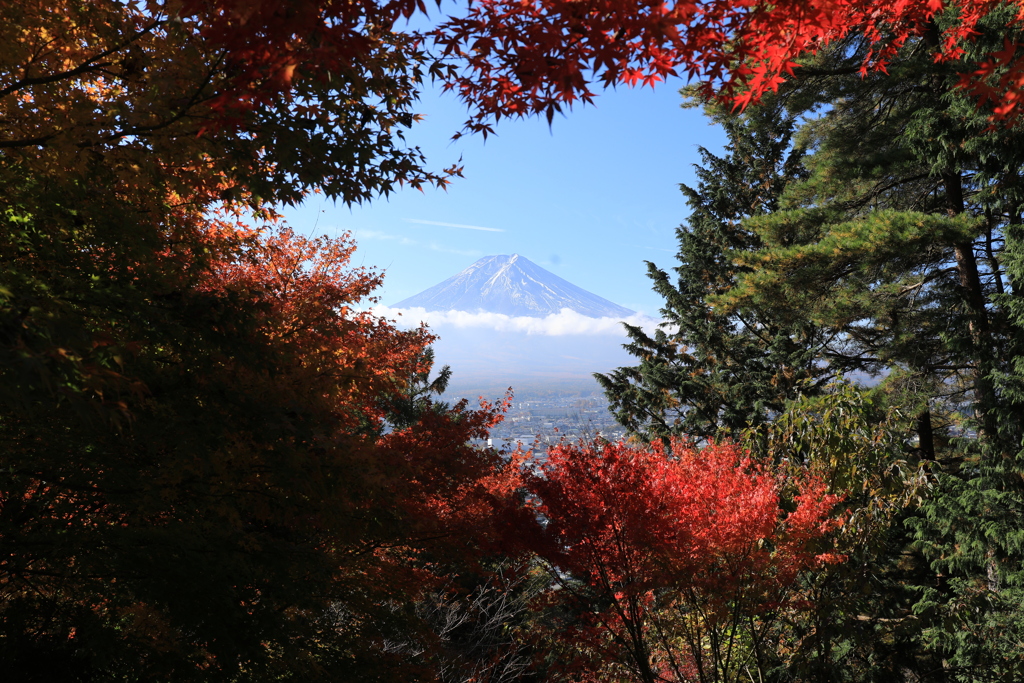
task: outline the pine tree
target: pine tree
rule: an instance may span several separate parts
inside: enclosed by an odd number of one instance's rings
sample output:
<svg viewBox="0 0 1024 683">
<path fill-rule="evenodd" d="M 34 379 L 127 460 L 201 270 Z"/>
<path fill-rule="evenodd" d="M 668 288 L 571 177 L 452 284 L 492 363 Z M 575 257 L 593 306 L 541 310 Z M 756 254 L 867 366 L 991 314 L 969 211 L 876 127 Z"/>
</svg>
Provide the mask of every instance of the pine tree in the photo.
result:
<svg viewBox="0 0 1024 683">
<path fill-rule="evenodd" d="M 393 394 L 382 397 L 382 408 L 385 413 L 385 423 L 391 429 L 405 429 L 416 423 L 425 412 L 445 413 L 453 411 L 451 405 L 431 397 L 441 397 L 447 389 L 452 373 L 451 367 L 446 363 L 432 380 L 430 376 L 433 369 L 435 353 L 432 347 L 427 347 L 414 358 L 414 365 L 408 377 L 400 378 L 401 385 Z"/>
<path fill-rule="evenodd" d="M 828 374 L 814 362 L 822 341 L 817 327 L 803 323 L 787 324 L 753 307 L 725 312 L 713 305 L 713 298 L 733 288 L 741 271 L 731 260 L 731 252 L 758 249 L 761 238 L 743 226 L 743 219 L 774 212 L 785 187 L 804 175 L 802 149 L 791 144 L 796 122 L 781 99 L 738 115 L 715 113 L 730 139 L 724 155 L 719 157 L 700 147 L 702 165 L 697 167 L 698 187 L 680 186 L 693 213 L 677 231 L 679 246 L 676 284 L 665 270 L 648 261 L 648 274 L 665 303 L 661 311 L 665 323 L 651 336 L 638 326 L 626 325 L 631 342 L 625 347 L 640 363 L 597 376 L 620 423 L 647 440 L 683 434 L 706 439 L 737 433 L 748 425 L 760 423 L 781 409 L 787 399 L 821 386 Z"/>
<path fill-rule="evenodd" d="M 795 675 L 829 680 L 884 680 L 1016 681 L 1024 675 L 1024 535 L 1019 530 L 1024 511 L 1022 436 L 1024 432 L 1024 310 L 1016 285 L 1024 275 L 1022 128 L 992 128 L 986 112 L 955 88 L 962 74 L 975 71 L 980 58 L 1005 38 L 1008 13 L 990 15 L 958 64 L 935 64 L 927 54 L 955 17 L 940 18 L 922 38 L 909 41 L 890 62 L 888 73 L 858 74 L 867 46 L 857 35 L 806 62 L 770 106 L 787 105 L 789 126 L 750 141 L 758 146 L 746 159 L 778 159 L 778 149 L 804 149 L 799 172 L 787 174 L 769 203 L 739 203 L 757 176 L 757 163 L 741 164 L 739 137 L 730 125 L 729 156 L 705 159 L 697 192 L 688 193 L 695 214 L 680 232 L 679 285 L 652 265 L 656 287 L 666 298 L 665 318 L 678 327 L 647 336 L 632 328 L 630 349 L 641 361 L 639 367 L 620 369 L 602 380 L 622 423 L 647 439 L 681 431 L 708 439 L 746 421 L 755 427 L 781 414 L 771 399 L 791 397 L 801 392 L 764 372 L 769 349 L 785 349 L 777 358 L 804 372 L 811 394 L 822 380 L 836 376 L 873 376 L 886 403 L 913 417 L 903 456 L 909 463 L 919 458 L 930 468 L 931 485 L 919 502 L 896 515 L 858 558 L 888 596 L 879 601 L 855 599 L 859 583 L 848 576 L 812 582 L 831 615 L 871 625 L 860 640 L 813 627 L 821 648 Z M 771 327 L 782 346 L 758 346 L 751 333 Z M 736 121 L 750 132 L 758 114 L 750 111 Z M 855 670 L 840 663 L 854 660 L 866 663 Z"/>
<path fill-rule="evenodd" d="M 919 679 L 950 681 L 1015 681 L 1024 676 L 1024 591 L 1024 546 L 1019 529 L 1024 510 L 1021 480 L 1021 321 L 1016 287 L 1022 200 L 1021 128 L 991 128 L 988 115 L 954 88 L 962 73 L 973 72 L 982 53 L 1005 38 L 1007 14 L 994 12 L 958 64 L 935 65 L 921 49 L 938 41 L 952 16 L 936 22 L 921 40 L 907 44 L 884 73 L 861 78 L 855 71 L 865 48 L 854 39 L 809 63 L 787 94 L 794 110 L 825 112 L 802 126 L 795 139 L 812 151 L 806 158 L 807 178 L 788 187 L 777 212 L 748 219 L 745 224 L 762 242 L 756 251 L 734 251 L 732 257 L 745 268 L 734 289 L 714 301 L 727 309 L 761 308 L 783 321 L 806 321 L 832 333 L 820 360 L 836 370 L 876 373 L 890 400 L 916 416 L 917 455 L 932 463 L 933 486 L 907 521 L 913 544 L 896 553 L 930 562 L 929 575 L 902 577 L 920 595 L 912 610 L 890 617 L 915 626 L 919 662 L 939 662 L 935 670 L 918 669 Z M 875 571 L 890 571 L 884 555 L 878 555 Z"/>
<path fill-rule="evenodd" d="M 921 63 L 894 63 L 898 81 L 921 87 L 891 87 L 886 83 L 847 83 L 828 113 L 801 129 L 800 140 L 815 151 L 807 160 L 810 178 L 789 190 L 781 211 L 751 220 L 745 225 L 761 238 L 760 250 L 733 254 L 747 268 L 737 287 L 719 300 L 720 305 L 766 309 L 781 320 L 805 320 L 824 327 L 833 333 L 821 356 L 836 369 L 891 375 L 894 387 L 915 387 L 922 416 L 932 399 L 944 400 L 950 413 L 970 403 L 989 403 L 994 399 L 988 379 L 997 321 L 988 303 L 1001 274 L 976 258 L 984 228 L 977 215 L 984 212 L 978 192 L 964 196 L 964 186 L 978 171 L 964 162 L 956 173 L 936 167 L 943 150 L 928 149 L 927 141 L 945 137 L 958 148 L 973 142 L 985 125 L 984 116 L 937 133 L 935 127 L 950 123 L 948 92 L 930 92 L 925 86 L 934 76 L 922 70 Z"/>
</svg>

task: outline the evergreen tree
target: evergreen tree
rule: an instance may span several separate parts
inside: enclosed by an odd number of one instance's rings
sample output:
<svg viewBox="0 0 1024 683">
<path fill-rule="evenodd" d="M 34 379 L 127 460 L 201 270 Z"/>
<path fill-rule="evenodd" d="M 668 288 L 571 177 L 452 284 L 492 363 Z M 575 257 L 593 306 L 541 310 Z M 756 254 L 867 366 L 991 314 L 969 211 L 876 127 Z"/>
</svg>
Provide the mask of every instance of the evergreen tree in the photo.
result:
<svg viewBox="0 0 1024 683">
<path fill-rule="evenodd" d="M 732 255 L 746 267 L 738 286 L 717 302 L 725 307 L 768 309 L 777 319 L 810 321 L 832 332 L 821 357 L 838 370 L 888 374 L 894 391 L 914 393 L 921 419 L 919 434 L 924 452 L 934 453 L 934 442 L 924 418 L 937 401 L 949 415 L 964 409 L 979 416 L 981 430 L 994 436 L 994 392 L 989 377 L 1007 333 L 1005 320 L 992 298 L 1004 285 L 994 246 L 1001 238 L 993 187 L 1007 179 L 991 174 L 993 164 L 1014 164 L 1007 131 L 990 132 L 985 114 L 954 89 L 956 69 L 934 65 L 911 46 L 892 65 L 889 76 L 842 75 L 861 57 L 850 43 L 808 71 L 828 76 L 812 76 L 797 84 L 791 99 L 807 109 L 827 104 L 828 112 L 804 126 L 798 139 L 814 152 L 807 157 L 808 179 L 790 187 L 779 212 L 749 220 L 745 225 L 761 239 L 761 249 Z"/>
<path fill-rule="evenodd" d="M 743 226 L 744 219 L 777 211 L 780 197 L 787 186 L 804 175 L 803 150 L 791 144 L 796 122 L 781 99 L 738 115 L 716 113 L 730 140 L 721 158 L 700 147 L 703 166 L 697 166 L 698 187 L 681 186 L 693 214 L 677 231 L 679 246 L 676 284 L 665 270 L 648 261 L 648 274 L 665 303 L 661 313 L 665 321 L 652 336 L 638 326 L 626 325 L 631 342 L 625 347 L 640 363 L 597 376 L 620 423 L 647 440 L 682 434 L 708 439 L 724 434 L 734 435 L 748 425 L 761 423 L 782 408 L 786 400 L 823 384 L 828 373 L 814 363 L 823 340 L 818 329 L 801 321 L 788 325 L 754 307 L 725 312 L 711 301 L 736 285 L 738 275 L 745 269 L 733 264 L 730 253 L 760 248 L 760 237 Z"/>
<path fill-rule="evenodd" d="M 916 413 L 919 454 L 933 462 L 934 486 L 906 525 L 913 533 L 915 550 L 930 562 L 931 575 L 918 578 L 919 599 L 912 612 L 897 618 L 917 623 L 921 659 L 941 663 L 934 670 L 917 672 L 928 681 L 1018 681 L 1024 674 L 1024 549 L 1020 529 L 1024 508 L 1020 451 L 1024 394 L 1020 391 L 1022 338 L 1018 283 L 1024 158 L 1020 128 L 992 128 L 987 115 L 954 88 L 961 74 L 975 70 L 982 51 L 1004 40 L 1008 15 L 1000 11 L 984 21 L 984 30 L 956 65 L 935 65 L 919 48 L 937 42 L 953 17 L 936 22 L 918 44 L 908 44 L 884 75 L 852 76 L 864 53 L 854 40 L 808 67 L 808 77 L 795 84 L 790 99 L 805 108 L 826 103 L 828 111 L 802 129 L 796 138 L 811 149 L 808 180 L 792 185 L 774 214 L 749 220 L 745 225 L 762 239 L 760 251 L 733 254 L 748 269 L 720 305 L 772 309 L 781 319 L 807 320 L 833 331 L 835 343 L 825 349 L 823 361 L 881 374 L 893 400 Z"/>
<path fill-rule="evenodd" d="M 430 376 L 433 369 L 435 353 L 432 347 L 426 347 L 414 360 L 414 364 L 407 377 L 398 378 L 400 385 L 393 394 L 382 397 L 382 408 L 385 413 L 385 421 L 390 428 L 405 429 L 415 424 L 425 412 L 457 414 L 448 403 L 435 400 L 431 397 L 440 397 L 447 389 L 452 373 L 450 365 L 444 365 L 432 380 Z"/>
<path fill-rule="evenodd" d="M 715 202 L 744 195 L 758 175 L 756 162 L 739 166 L 737 134 L 729 125 L 730 155 L 701 170 L 701 186 L 690 197 L 695 214 L 680 232 L 679 284 L 671 287 L 664 272 L 651 267 L 658 290 L 666 296 L 665 316 L 679 331 L 647 337 L 632 328 L 630 350 L 641 359 L 640 367 L 620 369 L 603 381 L 621 422 L 647 439 L 681 431 L 708 438 L 746 421 L 755 426 L 780 415 L 772 399 L 796 395 L 803 385 L 779 382 L 768 362 L 801 370 L 812 391 L 824 377 L 873 375 L 886 402 L 913 418 L 902 457 L 911 463 L 919 457 L 931 473 L 931 486 L 851 557 L 879 580 L 873 583 L 833 574 L 809 583 L 829 618 L 804 633 L 819 649 L 784 675 L 802 680 L 1016 681 L 1024 677 L 1024 573 L 1022 416 L 1024 412 L 1024 310 L 1016 285 L 1024 274 L 1024 193 L 1022 128 L 992 127 L 988 114 L 955 87 L 1007 34 L 1008 12 L 989 15 L 958 63 L 936 64 L 927 54 L 957 17 L 944 15 L 892 57 L 887 73 L 859 74 L 868 43 L 856 35 L 805 62 L 768 110 L 785 103 L 789 126 L 750 141 L 758 147 L 747 159 L 769 159 L 791 146 L 804 150 L 800 172 L 787 174 L 769 203 L 723 215 Z M 783 346 L 757 345 L 752 333 L 773 328 Z M 887 593 L 877 601 L 856 597 L 862 587 Z M 760 114 L 750 111 L 736 121 L 747 128 Z M 707 240 L 708 230 L 730 239 Z M 805 403 L 810 420 L 818 409 Z M 869 626 L 850 638 L 858 623 Z"/>
</svg>

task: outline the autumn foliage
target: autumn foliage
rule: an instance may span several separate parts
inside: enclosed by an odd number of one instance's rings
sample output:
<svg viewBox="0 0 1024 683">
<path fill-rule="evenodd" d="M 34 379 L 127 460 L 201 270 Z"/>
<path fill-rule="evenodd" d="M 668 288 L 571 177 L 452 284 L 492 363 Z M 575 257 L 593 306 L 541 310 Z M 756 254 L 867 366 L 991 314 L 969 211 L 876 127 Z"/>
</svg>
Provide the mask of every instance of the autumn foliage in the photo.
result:
<svg viewBox="0 0 1024 683">
<path fill-rule="evenodd" d="M 921 0 L 885 4 L 871 0 L 747 2 L 728 0 L 694 0 L 670 3 L 623 0 L 542 0 L 533 2 L 487 0 L 472 4 L 465 16 L 452 17 L 432 34 L 447 53 L 461 58 L 460 75 L 445 85 L 467 101 L 473 113 L 468 129 L 489 132 L 488 118 L 545 113 L 548 117 L 577 101 L 591 101 L 595 82 L 603 86 L 653 84 L 675 75 L 701 80 L 707 94 L 715 94 L 741 107 L 776 89 L 785 78 L 799 73 L 801 58 L 853 37 L 871 46 L 861 67 L 863 73 L 884 67 L 907 41 L 923 39 L 938 61 L 955 60 L 963 54 L 965 41 L 972 40 L 985 16 L 1008 5 L 994 0 Z M 961 85 L 973 91 L 984 102 L 992 101 L 996 117 L 1015 116 L 1024 88 L 1024 65 L 1018 56 L 1020 46 L 1008 38 L 1002 49 L 962 76 Z M 1017 14 L 1006 19 L 1012 25 L 1019 25 L 1022 10 L 1019 2 L 1011 3 Z"/>
<path fill-rule="evenodd" d="M 470 129 L 489 131 L 485 119 L 545 112 L 550 116 L 563 105 L 592 98 L 591 80 L 603 86 L 653 84 L 675 74 L 703 80 L 706 88 L 744 105 L 773 90 L 800 65 L 800 58 L 855 35 L 871 45 L 861 70 L 882 69 L 905 43 L 925 37 L 938 62 L 958 59 L 964 52 L 963 43 L 976 37 L 979 24 L 988 14 L 1008 5 L 1017 11 L 1008 23 L 1019 24 L 1024 5 L 993 0 L 919 0 L 887 4 L 866 0 L 787 1 L 771 3 L 694 0 L 673 3 L 624 0 L 541 0 L 534 2 L 487 0 L 469 4 L 468 11 L 446 19 L 430 35 L 450 62 L 435 61 L 430 71 L 471 106 Z M 405 0 L 382 4 L 323 2 L 283 6 L 270 2 L 181 2 L 176 15 L 196 20 L 204 38 L 227 49 L 228 59 L 237 65 L 228 92 L 217 102 L 259 100 L 277 92 L 289 92 L 295 78 L 322 79 L 326 73 L 367 59 L 389 41 L 376 27 L 391 31 L 396 21 L 427 9 L 423 1 Z M 1008 38 L 1002 48 L 963 77 L 962 84 L 993 105 L 997 118 L 1015 114 L 1024 86 L 1024 68 L 1016 54 L 1021 46 Z M 421 36 L 412 33 L 405 48 L 419 49 Z"/>
<path fill-rule="evenodd" d="M 389 31 L 397 10 L 372 5 L 96 2 L 8 3 L 0 13 L 0 185 L 0 545 L 0 657 L 11 680 L 266 680 L 289 676 L 354 680 L 400 669 L 411 678 L 429 665 L 430 629 L 403 606 L 445 581 L 452 566 L 472 567 L 488 534 L 490 511 L 509 494 L 513 483 L 494 454 L 468 445 L 500 417 L 499 408 L 440 407 L 394 430 L 387 409 L 419 373 L 430 336 L 423 330 L 404 331 L 365 312 L 381 276 L 348 266 L 354 246 L 347 237 L 306 239 L 278 223 L 275 208 L 315 190 L 346 202 L 362 201 L 403 183 L 414 185 L 443 180 L 422 170 L 419 153 L 403 146 L 397 128 L 409 125 L 422 61 L 409 37 Z"/>
<path fill-rule="evenodd" d="M 730 680 L 740 666 L 749 666 L 765 642 L 756 629 L 748 634 L 750 650 L 740 655 L 740 634 L 754 619 L 796 608 L 793 587 L 799 573 L 843 559 L 828 552 L 826 538 L 841 522 L 831 514 L 838 496 L 827 494 L 823 483 L 812 476 L 790 481 L 771 468 L 754 462 L 735 446 L 721 445 L 698 449 L 676 441 L 670 449 L 606 443 L 562 444 L 548 450 L 545 461 L 525 480 L 540 524 L 529 536 L 532 549 L 549 564 L 558 587 L 557 598 L 580 610 L 578 623 L 568 631 L 579 656 L 574 664 L 594 672 L 616 666 L 638 680 Z"/>
<path fill-rule="evenodd" d="M 468 445 L 500 417 L 498 409 L 471 410 L 464 405 L 428 413 L 408 428 L 387 432 L 386 397 L 402 392 L 430 338 L 423 330 L 404 331 L 358 310 L 380 277 L 348 266 L 353 247 L 347 239 L 306 239 L 286 229 L 256 229 L 224 219 L 154 228 L 89 200 L 69 204 L 69 190 L 56 183 L 32 194 L 8 193 L 0 250 L 6 266 L 0 281 L 3 477 L 0 481 L 0 650 L 12 679 L 42 678 L 227 679 L 319 672 L 338 676 L 400 664 L 410 673 L 424 664 L 387 645 L 424 629 L 412 616 L 393 609 L 446 580 L 448 566 L 472 562 L 493 510 L 515 485 L 494 455 Z"/>
<path fill-rule="evenodd" d="M 410 378 L 425 377 L 426 330 L 402 330 L 363 311 L 381 276 L 349 265 L 354 247 L 347 237 L 308 239 L 280 224 L 277 209 L 317 193 L 352 205 L 408 187 L 444 186 L 459 167 L 432 171 L 401 134 L 417 121 L 416 99 L 426 79 L 436 79 L 470 105 L 469 129 L 487 133 L 496 118 L 547 113 L 592 97 L 591 85 L 652 84 L 672 74 L 693 76 L 734 104 L 745 105 L 803 70 L 802 56 L 850 44 L 868 56 L 851 70 L 882 70 L 900 48 L 915 43 L 946 64 L 960 57 L 984 19 L 1018 28 L 1021 4 L 968 0 L 881 3 L 862 0 L 637 2 L 629 0 L 483 0 L 425 33 L 401 29 L 399 21 L 428 9 L 419 0 L 308 0 L 19 0 L 0 7 L 0 546 L 0 660 L 13 680 L 427 680 L 436 674 L 438 636 L 415 606 L 485 572 L 493 554 L 530 551 L 552 570 L 544 590 L 579 671 L 679 680 L 729 678 L 771 646 L 771 621 L 805 607 L 792 588 L 803 573 L 839 559 L 827 551 L 834 499 L 813 476 L 790 479 L 730 446 L 651 448 L 614 444 L 558 445 L 534 472 L 470 444 L 499 419 L 502 406 L 418 405 L 397 420 L 388 410 L 416 393 Z M 1009 36 L 1000 49 L 964 68 L 961 81 L 996 118 L 1017 116 L 1024 75 L 1017 44 Z M 488 579 L 448 592 L 482 595 Z"/>
<path fill-rule="evenodd" d="M 958 59 L 986 17 L 1009 5 L 1007 42 L 962 74 L 962 82 L 999 117 L 1014 117 L 1024 85 L 1024 67 L 1009 31 L 1019 23 L 1020 3 L 1001 4 L 992 0 L 916 1 L 885 4 L 863 0 L 764 3 L 721 0 L 655 3 L 626 0 L 484 0 L 422 32 L 400 29 L 401 20 L 428 10 L 418 1 L 291 2 L 225 0 L 45 2 L 32 0 L 12 5 L 1 28 L 0 104 L 5 120 L 0 149 L 32 149 L 30 168 L 49 160 L 66 169 L 96 162 L 98 155 L 128 176 L 143 154 L 156 153 L 180 181 L 171 187 L 251 202 L 297 201 L 315 188 L 348 202 L 366 200 L 402 185 L 443 185 L 459 168 L 428 171 L 418 150 L 404 145 L 401 132 L 416 121 L 415 100 L 425 79 L 436 80 L 470 106 L 469 130 L 488 132 L 500 117 L 553 113 L 578 101 L 591 101 L 594 86 L 654 84 L 673 74 L 693 78 L 731 102 L 744 106 L 800 70 L 801 58 L 853 39 L 869 45 L 862 70 L 883 69 L 902 45 L 921 40 L 940 62 Z"/>
</svg>

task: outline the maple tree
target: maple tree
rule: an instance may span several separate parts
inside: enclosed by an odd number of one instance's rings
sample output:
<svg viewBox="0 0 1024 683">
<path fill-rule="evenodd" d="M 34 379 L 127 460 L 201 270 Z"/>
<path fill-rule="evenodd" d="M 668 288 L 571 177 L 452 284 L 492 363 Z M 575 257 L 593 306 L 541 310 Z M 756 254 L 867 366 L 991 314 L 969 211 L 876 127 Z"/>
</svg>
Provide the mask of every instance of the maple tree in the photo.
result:
<svg viewBox="0 0 1024 683">
<path fill-rule="evenodd" d="M 0 68 L 0 106 L 4 119 L 0 148 L 19 159 L 25 173 L 69 173 L 101 165 L 116 172 L 117 189 L 140 201 L 157 177 L 164 193 L 172 193 L 189 202 L 236 200 L 256 209 L 278 201 L 295 203 L 313 188 L 346 202 L 364 201 L 399 185 L 441 184 L 454 169 L 439 173 L 425 171 L 419 150 L 403 146 L 401 130 L 414 123 L 413 101 L 429 63 L 413 36 L 391 30 L 403 8 L 375 3 L 121 2 L 104 0 L 48 2 L 35 0 L 5 8 L 0 40 L 4 55 Z"/>
<path fill-rule="evenodd" d="M 380 281 L 376 274 L 347 268 L 353 246 L 348 240 L 306 240 L 275 223 L 275 204 L 299 201 L 311 189 L 350 203 L 388 192 L 397 184 L 442 183 L 444 175 L 424 172 L 417 150 L 404 148 L 398 128 L 409 125 L 422 60 L 409 38 L 388 30 L 390 9 L 367 4 L 357 19 L 349 4 L 324 7 L 209 3 L 31 2 L 4 5 L 0 30 L 0 181 L 5 189 L 0 204 L 0 460 L 0 641 L 7 677 L 28 680 L 244 680 L 376 677 L 399 665 L 409 677 L 431 670 L 431 658 L 397 651 L 390 644 L 415 637 L 432 644 L 424 619 L 397 608 L 443 581 L 443 569 L 467 563 L 485 536 L 490 509 L 512 486 L 494 455 L 468 446 L 498 417 L 498 410 L 427 406 L 387 432 L 388 408 L 416 389 L 407 385 L 429 370 L 424 330 L 404 332 L 357 309 Z M 322 69 L 316 79 L 286 77 L 298 54 Z M 310 18 L 330 23 L 310 31 Z"/>
<path fill-rule="evenodd" d="M 390 665 L 426 667 L 386 648 L 389 641 L 422 628 L 415 617 L 392 609 L 441 581 L 422 554 L 457 565 L 485 534 L 491 507 L 513 487 L 494 455 L 468 446 L 498 417 L 494 410 L 426 410 L 420 420 L 382 436 L 385 397 L 401 393 L 407 378 L 424 371 L 422 353 L 430 338 L 423 330 L 403 331 L 356 308 L 379 281 L 379 275 L 347 268 L 353 245 L 345 239 L 305 239 L 285 229 L 257 229 L 223 218 L 187 225 L 147 230 L 146 213 L 74 183 L 8 181 L 0 237 L 0 336 L 3 340 L 0 505 L 0 644 L 7 674 L 15 679 L 246 680 L 280 676 L 376 676 Z"/>
<path fill-rule="evenodd" d="M 777 88 L 790 75 L 814 72 L 801 69 L 801 58 L 854 38 L 866 47 L 853 73 L 882 70 L 903 46 L 928 37 L 929 50 L 937 61 L 957 60 L 983 20 L 990 14 L 1009 6 L 1006 25 L 1018 25 L 1022 15 L 1021 4 L 982 0 L 919 0 L 885 4 L 872 0 L 787 0 L 769 3 L 702 0 L 669 3 L 610 0 L 485 0 L 472 4 L 465 16 L 451 18 L 434 32 L 446 52 L 464 59 L 458 78 L 446 85 L 469 103 L 473 115 L 467 123 L 471 130 L 489 131 L 488 116 L 545 114 L 549 117 L 577 101 L 592 101 L 594 81 L 606 87 L 620 83 L 652 85 L 673 74 L 701 78 L 706 91 L 742 106 Z M 960 78 L 960 86 L 972 91 L 981 103 L 993 103 L 996 118 L 1015 118 L 1024 88 L 1024 63 L 1016 56 L 1021 43 L 1009 38 Z M 934 33 L 938 22 L 945 22 L 941 36 Z"/>
<path fill-rule="evenodd" d="M 750 461 L 737 447 L 720 445 L 697 450 L 675 441 L 669 450 L 657 444 L 645 447 L 606 443 L 563 444 L 550 448 L 536 470 L 527 474 L 524 484 L 533 498 L 537 518 L 521 517 L 520 538 L 549 565 L 557 588 L 552 599 L 568 602 L 577 612 L 579 620 L 564 633 L 578 652 L 576 664 L 594 672 L 614 669 L 641 682 L 737 680 L 744 668 L 765 671 L 770 646 L 765 629 L 771 614 L 797 607 L 790 602 L 792 585 L 800 572 L 842 559 L 828 552 L 824 539 L 840 522 L 830 514 L 839 497 L 825 493 L 824 485 L 813 477 L 781 478 L 778 472 Z"/>
</svg>

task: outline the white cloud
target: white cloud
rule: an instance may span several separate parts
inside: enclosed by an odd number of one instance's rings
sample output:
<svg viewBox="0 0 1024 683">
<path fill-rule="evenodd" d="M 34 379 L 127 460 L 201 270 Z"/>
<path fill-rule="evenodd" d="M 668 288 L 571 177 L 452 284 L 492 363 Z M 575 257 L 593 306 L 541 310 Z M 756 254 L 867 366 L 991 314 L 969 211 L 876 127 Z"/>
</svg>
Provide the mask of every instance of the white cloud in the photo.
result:
<svg viewBox="0 0 1024 683">
<path fill-rule="evenodd" d="M 625 319 L 612 317 L 596 318 L 588 317 L 566 308 L 557 314 L 550 314 L 545 317 L 510 316 L 498 313 L 455 311 L 427 311 L 421 307 L 404 309 L 378 306 L 372 310 L 376 315 L 411 325 L 420 322 L 428 324 L 432 329 L 441 330 L 445 327 L 466 328 L 486 328 L 499 331 L 551 336 L 579 335 L 596 336 L 626 336 L 621 322 L 642 327 L 651 334 L 660 321 L 642 314 L 636 314 Z"/>
<path fill-rule="evenodd" d="M 486 227 L 462 224 L 416 219 L 404 219 L 408 222 L 412 223 L 430 225 L 457 228 L 466 229 L 489 232 L 505 232 L 505 230 L 501 229 Z"/>
</svg>

